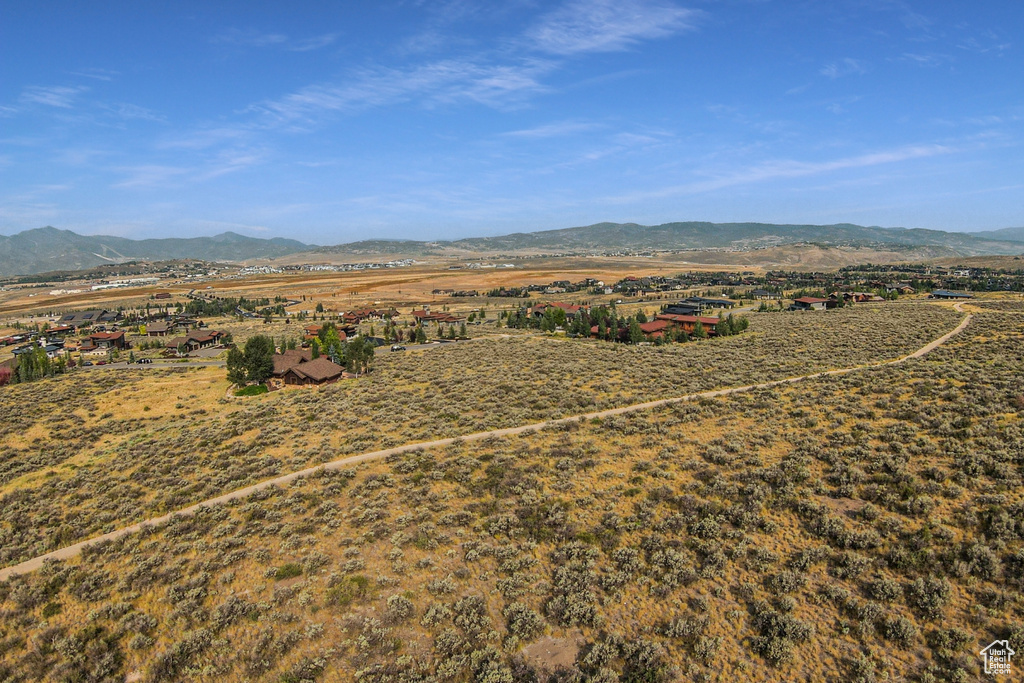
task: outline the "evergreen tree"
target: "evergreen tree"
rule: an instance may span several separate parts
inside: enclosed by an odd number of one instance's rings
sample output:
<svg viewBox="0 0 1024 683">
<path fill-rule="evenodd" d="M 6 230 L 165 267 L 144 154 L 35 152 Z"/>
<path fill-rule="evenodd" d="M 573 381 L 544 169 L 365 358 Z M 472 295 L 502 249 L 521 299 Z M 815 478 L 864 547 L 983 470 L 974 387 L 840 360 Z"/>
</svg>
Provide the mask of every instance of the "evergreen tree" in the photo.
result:
<svg viewBox="0 0 1024 683">
<path fill-rule="evenodd" d="M 707 332 L 704 326 L 699 319 L 694 325 L 693 338 L 698 339 L 706 339 L 708 336 Z"/>
<path fill-rule="evenodd" d="M 644 341 L 645 339 L 644 335 L 640 327 L 640 324 L 634 316 L 629 323 L 628 332 L 629 342 L 632 344 L 637 344 Z"/>
<path fill-rule="evenodd" d="M 245 384 L 246 376 L 246 366 L 244 354 L 237 347 L 233 347 L 228 351 L 226 364 L 227 366 L 227 380 L 233 384 L 240 385 Z"/>
<path fill-rule="evenodd" d="M 734 334 L 731 316 L 727 318 L 722 311 L 719 315 L 719 320 L 715 327 L 715 331 L 718 336 L 730 336 Z"/>
<path fill-rule="evenodd" d="M 259 383 L 265 382 L 273 373 L 273 357 L 275 350 L 273 338 L 263 335 L 257 335 L 247 340 L 243 351 L 244 355 L 247 379 L 252 382 Z"/>
</svg>

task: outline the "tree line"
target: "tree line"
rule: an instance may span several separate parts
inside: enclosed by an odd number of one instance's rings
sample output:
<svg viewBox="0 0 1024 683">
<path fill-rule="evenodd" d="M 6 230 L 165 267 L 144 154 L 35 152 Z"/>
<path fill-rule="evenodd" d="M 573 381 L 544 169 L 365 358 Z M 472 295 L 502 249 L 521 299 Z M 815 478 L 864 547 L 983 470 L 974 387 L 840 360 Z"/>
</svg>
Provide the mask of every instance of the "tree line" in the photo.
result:
<svg viewBox="0 0 1024 683">
<path fill-rule="evenodd" d="M 748 328 L 749 322 L 745 317 L 722 313 L 710 330 L 699 319 L 695 324 L 691 333 L 682 328 L 668 327 L 658 336 L 652 338 L 644 333 L 640 326 L 650 321 L 643 309 L 632 315 L 618 315 L 614 308 L 603 306 L 588 311 L 583 308 L 570 316 L 563 308 L 550 306 L 539 316 L 533 315 L 530 309 L 522 308 L 504 314 L 507 327 L 519 329 L 538 329 L 548 333 L 560 328 L 572 337 L 592 337 L 595 333 L 598 339 L 634 344 L 651 341 L 656 344 L 680 342 L 706 338 L 713 332 L 716 336 L 730 336 L 741 333 Z"/>
</svg>

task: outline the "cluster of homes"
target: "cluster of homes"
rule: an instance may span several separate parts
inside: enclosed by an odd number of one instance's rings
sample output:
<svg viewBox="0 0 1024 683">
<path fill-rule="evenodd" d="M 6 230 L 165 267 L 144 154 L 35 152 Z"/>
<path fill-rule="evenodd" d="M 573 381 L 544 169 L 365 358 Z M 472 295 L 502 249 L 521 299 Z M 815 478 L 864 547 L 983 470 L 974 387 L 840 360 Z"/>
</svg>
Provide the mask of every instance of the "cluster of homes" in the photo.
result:
<svg viewBox="0 0 1024 683">
<path fill-rule="evenodd" d="M 431 322 L 441 324 L 455 324 L 464 321 L 465 317 L 457 316 L 445 311 L 438 311 L 432 312 L 429 306 L 424 306 L 423 309 L 412 311 L 412 315 L 417 324 L 422 324 Z"/>
<path fill-rule="evenodd" d="M 157 337 L 166 339 L 164 346 L 167 351 L 183 355 L 205 348 L 216 346 L 224 343 L 227 333 L 205 328 L 200 321 L 179 316 L 175 318 L 147 323 L 144 327 L 146 337 Z"/>
<path fill-rule="evenodd" d="M 355 326 L 366 320 L 383 320 L 398 317 L 399 313 L 395 308 L 387 309 L 372 309 L 368 308 L 350 311 L 342 314 L 340 317 L 342 324 Z"/>
</svg>

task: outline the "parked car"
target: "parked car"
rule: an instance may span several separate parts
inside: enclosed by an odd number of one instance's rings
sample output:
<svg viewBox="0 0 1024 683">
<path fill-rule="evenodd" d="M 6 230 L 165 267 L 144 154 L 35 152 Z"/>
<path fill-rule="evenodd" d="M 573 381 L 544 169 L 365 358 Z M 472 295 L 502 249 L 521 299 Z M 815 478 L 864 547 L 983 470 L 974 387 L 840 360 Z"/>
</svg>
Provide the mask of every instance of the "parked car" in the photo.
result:
<svg viewBox="0 0 1024 683">
<path fill-rule="evenodd" d="M 136 362 L 139 364 L 150 364 L 152 363 L 152 359 L 146 358 L 142 358 L 144 359 L 138 359 Z"/>
<path fill-rule="evenodd" d="M 84 361 L 82 364 L 83 367 L 89 367 L 93 366 L 93 362 L 89 361 Z"/>
<path fill-rule="evenodd" d="M 391 352 L 401 351 L 405 351 L 406 347 L 402 345 L 396 344 L 395 344 L 390 347 Z"/>
</svg>

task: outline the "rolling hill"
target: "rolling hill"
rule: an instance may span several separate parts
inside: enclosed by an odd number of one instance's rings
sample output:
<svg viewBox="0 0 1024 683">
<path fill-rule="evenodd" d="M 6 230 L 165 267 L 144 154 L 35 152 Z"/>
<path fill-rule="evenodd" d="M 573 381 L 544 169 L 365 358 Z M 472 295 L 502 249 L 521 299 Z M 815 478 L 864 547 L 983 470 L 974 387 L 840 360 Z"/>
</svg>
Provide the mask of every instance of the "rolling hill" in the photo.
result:
<svg viewBox="0 0 1024 683">
<path fill-rule="evenodd" d="M 823 225 L 780 225 L 753 223 L 674 222 L 655 226 L 632 224 L 601 223 L 589 226 L 531 233 L 519 233 L 498 237 L 462 239 L 449 243 L 452 247 L 484 251 L 557 250 L 562 251 L 628 249 L 728 249 L 747 250 L 801 243 L 810 243 L 829 246 L 880 247 L 938 247 L 948 249 L 962 255 L 1004 254 L 1021 252 L 1021 245 L 970 234 L 919 229 L 866 227 L 849 224 Z"/>
<path fill-rule="evenodd" d="M 975 232 L 973 235 L 987 239 L 1009 241 L 1020 242 L 1024 242 L 1024 227 L 1012 227 L 998 230 L 990 231 Z"/>
<path fill-rule="evenodd" d="M 131 260 L 165 260 L 185 258 L 235 262 L 290 256 L 316 262 L 321 254 L 351 255 L 355 260 L 365 260 L 367 256 L 425 256 L 436 255 L 594 253 L 643 250 L 667 251 L 672 250 L 760 251 L 795 245 L 905 253 L 908 259 L 1024 254 L 1024 228 L 1010 228 L 982 233 L 945 232 L 936 230 L 870 227 L 847 224 L 825 225 L 781 225 L 758 223 L 675 222 L 652 226 L 629 223 L 600 223 L 590 226 L 447 241 L 367 240 L 333 246 L 319 247 L 284 238 L 258 239 L 229 232 L 210 237 L 133 240 L 121 237 L 85 236 L 51 227 L 30 230 L 8 237 L 0 236 L 0 276 L 25 275 L 61 270 L 75 270 Z"/>
<path fill-rule="evenodd" d="M 10 236 L 0 236 L 0 276 L 25 275 L 61 270 L 79 270 L 106 264 L 135 260 L 168 260 L 184 258 L 198 258 L 206 260 L 239 261 L 257 258 L 273 258 L 314 248 L 298 241 L 281 238 L 265 239 L 253 238 L 229 232 L 210 237 L 153 239 L 139 240 L 109 236 L 85 236 L 50 226 L 26 231 Z"/>
</svg>

